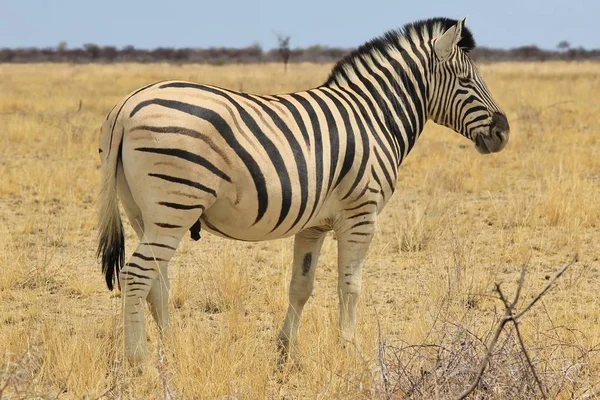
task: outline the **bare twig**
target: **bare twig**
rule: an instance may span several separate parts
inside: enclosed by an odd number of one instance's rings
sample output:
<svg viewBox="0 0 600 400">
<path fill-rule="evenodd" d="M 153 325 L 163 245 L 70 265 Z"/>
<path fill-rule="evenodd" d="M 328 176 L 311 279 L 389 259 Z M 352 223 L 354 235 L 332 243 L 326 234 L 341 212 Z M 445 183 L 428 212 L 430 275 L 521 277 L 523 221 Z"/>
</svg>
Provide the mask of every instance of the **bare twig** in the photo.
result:
<svg viewBox="0 0 600 400">
<path fill-rule="evenodd" d="M 158 353 L 157 364 L 160 379 L 163 386 L 163 400 L 172 400 L 173 398 L 169 384 L 166 370 L 165 369 L 165 354 L 164 349 L 162 343 L 162 339 L 159 339 L 158 348 Z"/>
<path fill-rule="evenodd" d="M 115 389 L 115 385 L 114 385 L 110 387 L 104 392 L 97 397 L 96 396 L 95 400 L 99 400 L 106 397 L 111 397 L 110 395 L 113 390 Z"/>
<path fill-rule="evenodd" d="M 543 290 L 526 306 L 518 313 L 513 316 L 514 319 L 518 319 L 526 312 L 547 292 L 557 279 L 561 277 L 571 265 L 575 262 L 575 258 L 568 263 L 564 264 L 560 271 L 551 279 Z"/>
<path fill-rule="evenodd" d="M 504 328 L 505 324 L 510 321 L 512 316 L 510 314 L 506 315 L 506 313 L 504 317 L 500 322 L 496 328 L 486 352 L 481 362 L 475 378 L 469 387 L 464 390 L 458 397 L 460 400 L 464 399 L 477 387 L 485 369 L 489 362 L 490 357 L 497 343 L 499 337 Z"/>
<path fill-rule="evenodd" d="M 485 369 L 489 363 L 491 355 L 497 343 L 499 337 L 508 321 L 514 323 L 519 341 L 533 375 L 544 399 L 546 398 L 544 390 L 540 380 L 536 373 L 530 358 L 526 350 L 517 325 L 518 319 L 524 315 L 541 298 L 575 261 L 576 257 L 563 266 L 555 276 L 548 283 L 545 288 L 529 302 L 521 311 L 514 313 L 514 309 L 519 300 L 524 281 L 525 271 L 525 266 L 522 267 L 521 274 L 513 302 L 509 302 L 504 295 L 499 284 L 496 284 L 496 291 L 505 307 L 505 313 L 495 330 L 480 365 L 474 380 L 457 398 L 461 400 L 464 399 L 472 393 L 478 385 Z"/>
<path fill-rule="evenodd" d="M 533 376 L 535 380 L 542 395 L 543 400 L 547 398 L 547 397 L 541 382 L 537 374 L 531 359 L 527 351 L 523 340 L 520 331 L 517 320 L 513 320 L 514 326 L 521 348 L 529 366 Z"/>
<path fill-rule="evenodd" d="M 386 399 L 391 399 L 390 385 L 389 378 L 389 374 L 387 366 L 385 362 L 385 345 L 383 342 L 382 337 L 381 326 L 378 313 L 375 305 L 373 302 L 373 309 L 374 309 L 377 322 L 378 330 L 378 360 L 380 365 L 381 373 L 385 391 Z"/>
<path fill-rule="evenodd" d="M 535 368 L 527 351 L 519 329 L 518 322 L 513 316 L 511 320 L 513 323 L 521 349 L 525 357 L 529 367 L 541 393 L 543 399 L 547 399 L 541 382 L 536 372 Z M 524 281 L 526 266 L 523 265 L 514 301 L 509 304 L 501 289 L 499 284 L 496 284 L 496 290 L 506 309 L 506 315 L 512 315 L 513 310 L 520 296 L 520 294 Z"/>
<path fill-rule="evenodd" d="M 592 389 L 589 389 L 580 396 L 579 399 L 583 400 L 594 399 L 598 398 L 599 395 L 600 397 L 600 386 L 598 386 Z"/>
</svg>

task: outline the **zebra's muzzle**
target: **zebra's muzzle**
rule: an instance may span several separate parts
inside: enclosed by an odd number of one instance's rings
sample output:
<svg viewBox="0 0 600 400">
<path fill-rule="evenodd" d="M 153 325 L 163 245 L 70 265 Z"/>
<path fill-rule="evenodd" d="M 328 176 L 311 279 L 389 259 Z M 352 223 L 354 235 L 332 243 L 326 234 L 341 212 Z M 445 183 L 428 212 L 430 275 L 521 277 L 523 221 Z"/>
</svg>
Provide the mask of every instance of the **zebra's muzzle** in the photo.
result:
<svg viewBox="0 0 600 400">
<path fill-rule="evenodd" d="M 487 154 L 501 151 L 507 144 L 509 137 L 510 128 L 506 116 L 501 113 L 495 113 L 493 117 L 487 133 L 480 133 L 475 138 L 475 145 L 478 151 L 482 154 Z"/>
</svg>

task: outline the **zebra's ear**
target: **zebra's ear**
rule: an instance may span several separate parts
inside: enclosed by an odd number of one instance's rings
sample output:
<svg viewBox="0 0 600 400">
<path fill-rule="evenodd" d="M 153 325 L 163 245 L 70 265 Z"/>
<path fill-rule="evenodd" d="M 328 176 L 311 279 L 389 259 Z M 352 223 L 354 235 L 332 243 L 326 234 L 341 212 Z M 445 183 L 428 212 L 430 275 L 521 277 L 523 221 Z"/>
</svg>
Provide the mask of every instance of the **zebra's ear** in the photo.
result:
<svg viewBox="0 0 600 400">
<path fill-rule="evenodd" d="M 438 59 L 442 61 L 446 60 L 451 53 L 453 47 L 457 45 L 461 38 L 462 33 L 462 29 L 466 21 L 466 17 L 461 20 L 457 21 L 457 23 L 451 27 L 441 36 L 434 41 L 434 50 Z"/>
</svg>

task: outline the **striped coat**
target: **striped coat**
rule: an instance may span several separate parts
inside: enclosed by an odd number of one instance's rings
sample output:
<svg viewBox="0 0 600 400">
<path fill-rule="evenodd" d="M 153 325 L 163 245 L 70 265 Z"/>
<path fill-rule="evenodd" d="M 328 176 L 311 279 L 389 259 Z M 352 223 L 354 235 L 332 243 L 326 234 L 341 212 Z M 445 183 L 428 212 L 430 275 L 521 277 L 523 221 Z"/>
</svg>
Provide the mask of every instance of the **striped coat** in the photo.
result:
<svg viewBox="0 0 600 400">
<path fill-rule="evenodd" d="M 168 327 L 168 282 L 167 265 L 183 236 L 189 229 L 196 238 L 200 228 L 226 238 L 250 241 L 275 239 L 295 235 L 294 259 L 288 312 L 279 339 L 283 364 L 296 338 L 301 312 L 312 290 L 318 254 L 326 232 L 333 229 L 338 236 L 339 257 L 340 331 L 345 340 L 352 340 L 356 323 L 356 306 L 360 292 L 363 260 L 375 230 L 378 214 L 394 192 L 399 166 L 415 144 L 428 118 L 447 126 L 473 141 L 480 153 L 500 151 L 508 140 L 508 123 L 467 54 L 475 44 L 464 22 L 440 18 L 413 23 L 367 43 L 339 62 L 324 85 L 305 91 L 281 95 L 254 95 L 191 82 L 165 81 L 146 86 L 130 94 L 108 114 L 99 139 L 104 178 L 100 202 L 100 237 L 98 250 L 109 289 L 118 278 L 124 294 L 126 355 L 135 363 L 144 359 L 144 343 L 143 300 L 148 300 L 153 315 L 163 331 Z M 141 241 L 128 262 L 124 263 L 124 242 L 117 197 Z"/>
</svg>

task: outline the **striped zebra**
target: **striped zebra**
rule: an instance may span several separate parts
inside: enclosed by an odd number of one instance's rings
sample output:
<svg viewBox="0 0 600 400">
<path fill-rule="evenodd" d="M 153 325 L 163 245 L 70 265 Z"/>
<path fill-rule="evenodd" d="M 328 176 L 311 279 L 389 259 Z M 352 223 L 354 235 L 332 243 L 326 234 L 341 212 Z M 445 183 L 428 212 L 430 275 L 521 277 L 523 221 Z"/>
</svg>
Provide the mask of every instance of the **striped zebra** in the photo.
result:
<svg viewBox="0 0 600 400">
<path fill-rule="evenodd" d="M 363 260 L 374 234 L 378 215 L 394 192 L 399 166 L 415 144 L 428 118 L 469 138 L 481 154 L 502 151 L 509 137 L 509 124 L 467 53 L 476 45 L 464 20 L 436 18 L 415 22 L 370 41 L 338 62 L 323 85 L 306 91 L 280 95 L 259 95 L 239 92 L 208 85 L 179 81 L 163 81 L 140 88 L 115 105 L 101 128 L 99 153 L 103 164 L 98 253 L 109 290 L 117 280 L 123 293 L 125 354 L 134 365 L 145 359 L 144 299 L 162 333 L 169 326 L 167 265 L 188 229 L 198 239 L 200 228 L 222 237 L 247 241 L 259 241 L 295 236 L 288 311 L 278 338 L 281 364 L 285 362 L 296 342 L 300 317 L 313 288 L 317 260 L 326 232 L 333 230 L 337 235 L 338 255 L 339 326 L 342 338 L 352 342 L 355 333 L 357 304 L 361 290 Z M 125 264 L 124 237 L 118 198 L 141 242 Z"/>
</svg>

